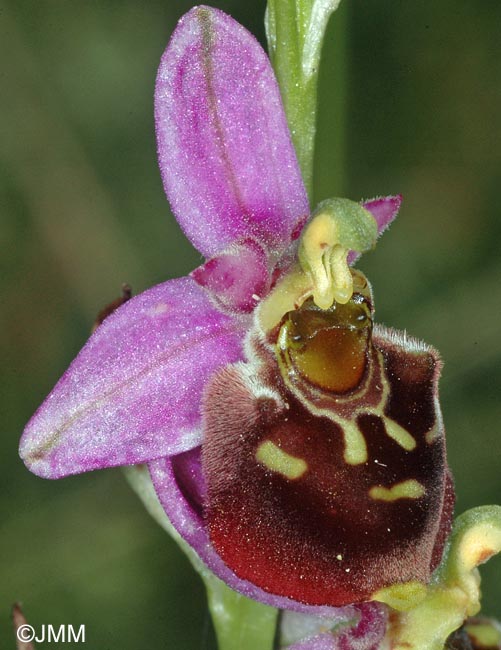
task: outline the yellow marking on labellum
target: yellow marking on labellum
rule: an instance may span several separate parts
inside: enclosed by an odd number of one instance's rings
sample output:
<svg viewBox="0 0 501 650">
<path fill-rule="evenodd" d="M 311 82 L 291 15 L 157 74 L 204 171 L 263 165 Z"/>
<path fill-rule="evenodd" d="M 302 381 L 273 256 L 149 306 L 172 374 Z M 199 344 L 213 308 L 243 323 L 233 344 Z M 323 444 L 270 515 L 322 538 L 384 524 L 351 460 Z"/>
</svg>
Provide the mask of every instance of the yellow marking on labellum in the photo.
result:
<svg viewBox="0 0 501 650">
<path fill-rule="evenodd" d="M 423 496 L 425 492 L 423 485 L 414 479 L 409 479 L 396 484 L 389 488 L 382 486 L 373 486 L 369 491 L 369 495 L 372 499 L 392 502 L 403 498 L 412 499 L 417 499 Z"/>
<path fill-rule="evenodd" d="M 351 465 L 363 464 L 368 461 L 368 455 L 366 441 L 356 422 L 357 417 L 361 415 L 374 415 L 381 418 L 384 422 L 386 434 L 407 451 L 413 451 L 417 445 L 416 441 L 412 435 L 402 427 L 384 414 L 390 393 L 390 386 L 384 371 L 384 360 L 380 351 L 376 350 L 379 364 L 369 363 L 369 372 L 361 391 L 352 395 L 336 397 L 334 401 L 347 403 L 351 401 L 363 399 L 373 381 L 374 365 L 379 366 L 381 392 L 377 406 L 363 406 L 356 408 L 350 420 L 341 416 L 331 409 L 318 407 L 305 397 L 300 388 L 293 382 L 281 356 L 277 356 L 282 372 L 282 376 L 287 386 L 291 391 L 307 408 L 314 415 L 327 417 L 342 429 L 345 445 L 344 458 L 345 462 Z M 286 346 L 286 340 L 279 339 L 278 348 Z M 286 337 L 287 333 L 284 327 L 279 336 Z"/>
<path fill-rule="evenodd" d="M 385 603 L 397 611 L 406 611 L 413 608 L 425 599 L 427 592 L 427 588 L 425 584 L 417 581 L 408 581 L 410 582 L 397 584 L 381 589 L 372 595 L 371 600 Z"/>
<path fill-rule="evenodd" d="M 307 463 L 302 459 L 293 456 L 284 451 L 273 442 L 269 440 L 260 444 L 255 455 L 257 461 L 263 465 L 268 469 L 274 472 L 281 474 L 290 480 L 298 479 L 307 471 L 308 467 Z"/>
<path fill-rule="evenodd" d="M 387 435 L 391 438 L 407 451 L 413 451 L 416 447 L 416 441 L 410 433 L 393 420 L 383 415 L 383 419 Z"/>
<path fill-rule="evenodd" d="M 365 439 L 362 433 L 353 421 L 343 420 L 341 424 L 343 432 L 345 445 L 344 456 L 345 462 L 351 465 L 356 465 L 365 463 L 368 459 L 368 453 Z"/>
<path fill-rule="evenodd" d="M 368 454 L 366 442 L 362 433 L 353 420 L 349 420 L 332 412 L 332 410 L 315 407 L 309 400 L 305 399 L 299 389 L 285 376 L 285 383 L 294 395 L 300 399 L 302 403 L 307 405 L 308 410 L 314 415 L 326 417 L 340 427 L 343 433 L 345 448 L 343 456 L 346 463 L 353 465 L 363 464 L 368 461 Z M 355 419 L 359 413 L 373 412 L 370 409 L 360 409 L 353 414 Z"/>
</svg>

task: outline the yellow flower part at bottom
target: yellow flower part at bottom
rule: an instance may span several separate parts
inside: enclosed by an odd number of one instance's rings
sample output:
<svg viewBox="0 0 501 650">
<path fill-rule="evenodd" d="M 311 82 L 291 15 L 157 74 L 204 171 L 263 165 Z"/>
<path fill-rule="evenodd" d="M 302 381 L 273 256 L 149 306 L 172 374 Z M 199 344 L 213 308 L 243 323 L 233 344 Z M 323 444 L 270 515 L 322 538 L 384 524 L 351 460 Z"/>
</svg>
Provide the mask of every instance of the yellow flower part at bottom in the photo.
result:
<svg viewBox="0 0 501 650">
<path fill-rule="evenodd" d="M 396 585 L 375 595 L 374 599 L 386 603 L 395 610 L 391 615 L 384 650 L 443 650 L 447 639 L 451 633 L 460 628 L 468 617 L 477 614 L 480 608 L 480 577 L 477 566 L 501 551 L 501 506 L 485 506 L 469 510 L 456 520 L 441 564 L 433 575 L 433 579 L 424 592 L 414 584 Z"/>
</svg>

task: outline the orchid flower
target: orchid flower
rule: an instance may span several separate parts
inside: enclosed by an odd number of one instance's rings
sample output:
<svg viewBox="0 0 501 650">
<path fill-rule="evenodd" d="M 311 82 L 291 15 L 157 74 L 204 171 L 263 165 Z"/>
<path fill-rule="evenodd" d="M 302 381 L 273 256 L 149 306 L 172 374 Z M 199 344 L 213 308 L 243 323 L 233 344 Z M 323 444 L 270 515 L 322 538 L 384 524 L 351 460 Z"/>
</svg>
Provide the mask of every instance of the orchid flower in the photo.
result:
<svg viewBox="0 0 501 650">
<path fill-rule="evenodd" d="M 166 194 L 181 228 L 207 261 L 187 277 L 167 281 L 127 301 L 104 319 L 25 429 L 19 452 L 31 471 L 50 479 L 102 468 L 145 464 L 167 520 L 204 566 L 234 590 L 254 600 L 288 612 L 282 624 L 282 644 L 294 650 L 329 648 L 376 648 L 387 631 L 388 606 L 398 611 L 427 606 L 434 595 L 429 591 L 450 531 L 454 495 L 447 463 L 437 384 L 442 363 L 435 349 L 394 330 L 373 323 L 374 300 L 365 275 L 351 267 L 361 253 L 370 250 L 400 209 L 399 195 L 359 202 L 331 198 L 311 210 L 269 59 L 252 35 L 222 11 L 199 6 L 188 13 L 179 23 L 162 58 L 156 84 L 155 109 L 159 162 Z M 479 556 L 469 563 L 464 575 L 484 558 Z"/>
</svg>

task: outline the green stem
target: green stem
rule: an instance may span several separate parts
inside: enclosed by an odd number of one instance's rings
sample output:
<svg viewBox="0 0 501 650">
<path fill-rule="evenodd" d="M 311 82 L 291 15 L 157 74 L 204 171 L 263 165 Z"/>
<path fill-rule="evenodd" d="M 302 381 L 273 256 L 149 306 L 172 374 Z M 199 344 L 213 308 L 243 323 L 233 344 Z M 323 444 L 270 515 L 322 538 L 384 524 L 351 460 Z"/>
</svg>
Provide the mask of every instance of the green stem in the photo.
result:
<svg viewBox="0 0 501 650">
<path fill-rule="evenodd" d="M 318 74 L 322 46 L 326 28 L 330 16 L 338 7 L 340 0 L 269 0 L 267 9 L 266 26 L 270 57 L 278 80 L 291 133 L 306 187 L 310 198 L 312 194 L 314 149 L 316 126 Z"/>
<path fill-rule="evenodd" d="M 247 598 L 232 590 L 212 575 L 209 579 L 203 577 L 206 585 L 209 607 L 216 633 L 219 650 L 272 650 L 275 636 L 278 610 Z"/>
<path fill-rule="evenodd" d="M 123 467 L 126 478 L 132 488 L 143 502 L 151 516 L 174 538 L 201 577 L 206 587 L 208 602 L 218 642 L 219 650 L 272 650 L 276 631 L 278 610 L 242 596 L 227 586 L 212 573 L 202 562 L 194 550 L 188 545 L 171 524 L 159 501 L 145 465 Z"/>
</svg>

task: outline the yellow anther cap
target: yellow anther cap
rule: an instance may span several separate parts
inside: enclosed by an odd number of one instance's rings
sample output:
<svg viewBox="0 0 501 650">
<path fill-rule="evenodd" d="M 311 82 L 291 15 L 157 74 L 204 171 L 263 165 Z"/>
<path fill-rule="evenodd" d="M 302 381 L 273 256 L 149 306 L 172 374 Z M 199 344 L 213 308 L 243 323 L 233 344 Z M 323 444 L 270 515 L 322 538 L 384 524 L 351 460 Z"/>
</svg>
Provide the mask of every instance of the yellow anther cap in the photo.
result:
<svg viewBox="0 0 501 650">
<path fill-rule="evenodd" d="M 353 293 L 353 280 L 348 264 L 348 255 L 350 251 L 365 252 L 373 247 L 377 238 L 377 224 L 371 213 L 356 202 L 347 199 L 335 198 L 320 203 L 303 233 L 299 250 L 299 258 L 302 268 L 311 277 L 313 284 L 313 298 L 316 305 L 322 309 L 329 309 L 335 301 L 346 305 Z"/>
</svg>

